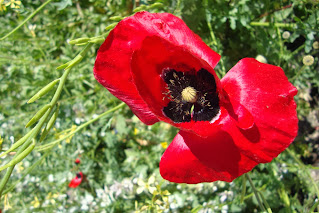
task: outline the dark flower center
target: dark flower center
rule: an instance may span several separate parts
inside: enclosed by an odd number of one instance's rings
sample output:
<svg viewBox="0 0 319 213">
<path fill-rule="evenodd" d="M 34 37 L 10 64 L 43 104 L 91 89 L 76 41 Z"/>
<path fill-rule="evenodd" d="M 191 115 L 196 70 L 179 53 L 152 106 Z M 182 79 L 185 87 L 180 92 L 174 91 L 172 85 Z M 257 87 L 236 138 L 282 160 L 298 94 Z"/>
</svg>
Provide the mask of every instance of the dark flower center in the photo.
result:
<svg viewBox="0 0 319 213">
<path fill-rule="evenodd" d="M 77 173 L 76 176 L 78 179 L 81 179 L 82 177 L 80 173 Z"/>
<path fill-rule="evenodd" d="M 214 76 L 204 69 L 199 70 L 197 73 L 193 70 L 188 72 L 181 72 L 173 69 L 167 68 L 163 70 L 162 78 L 166 83 L 168 92 L 164 93 L 165 95 L 170 101 L 167 106 L 163 108 L 164 114 L 173 121 L 177 123 L 183 122 L 198 121 L 211 121 L 218 115 L 220 110 L 219 105 L 219 100 L 218 95 L 216 89 L 216 84 Z"/>
</svg>

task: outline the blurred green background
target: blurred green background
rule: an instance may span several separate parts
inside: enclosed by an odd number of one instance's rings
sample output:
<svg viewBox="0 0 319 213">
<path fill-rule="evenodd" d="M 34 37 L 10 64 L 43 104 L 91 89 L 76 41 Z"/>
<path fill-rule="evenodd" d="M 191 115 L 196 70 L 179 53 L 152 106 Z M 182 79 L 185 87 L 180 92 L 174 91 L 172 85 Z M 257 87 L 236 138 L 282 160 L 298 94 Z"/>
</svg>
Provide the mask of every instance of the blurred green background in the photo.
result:
<svg viewBox="0 0 319 213">
<path fill-rule="evenodd" d="M 26 103 L 37 91 L 63 74 L 63 70 L 56 70 L 57 67 L 73 59 L 84 47 L 68 44 L 70 40 L 83 37 L 93 37 L 102 35 L 108 25 L 115 23 L 109 17 L 117 16 L 124 17 L 133 14 L 136 9 L 145 9 L 151 12 L 169 12 L 178 16 L 214 50 L 222 56 L 221 61 L 215 70 L 221 76 L 242 58 L 251 57 L 282 67 L 289 79 L 299 90 L 296 100 L 298 107 L 298 116 L 300 120 L 299 135 L 290 147 L 270 163 L 258 165 L 250 174 L 256 187 L 262 194 L 273 212 L 303 212 L 318 211 L 319 154 L 319 110 L 318 105 L 319 69 L 318 65 L 319 47 L 319 0 L 280 1 L 218 0 L 158 0 L 154 1 L 142 0 L 89 0 L 79 1 L 64 0 L 51 2 L 40 11 L 16 32 L 0 42 L 0 147 L 4 151 L 31 129 L 23 128 L 35 112 L 50 101 L 55 92 L 51 91 L 33 104 Z M 157 123 L 152 126 L 145 126 L 126 106 L 95 122 L 73 136 L 61 141 L 51 151 L 35 149 L 26 159 L 17 164 L 7 185 L 8 188 L 26 174 L 26 176 L 2 196 L 0 206 L 3 212 L 221 212 L 261 212 L 248 181 L 246 193 L 242 194 L 243 176 L 230 183 L 219 182 L 191 185 L 170 183 L 161 178 L 158 167 L 161 155 L 178 130 L 164 123 Z M 39 146 L 56 140 L 75 130 L 80 125 L 121 103 L 95 80 L 92 71 L 99 44 L 94 44 L 89 50 L 84 60 L 72 69 L 59 100 L 59 114 L 54 126 L 46 138 Z M 40 6 L 45 1 L 32 1 L 0 0 L 0 37 L 6 35 Z M 69 182 L 80 170 L 86 176 L 80 186 L 74 189 L 68 187 Z M 9 162 L 13 155 L 0 158 L 1 166 Z M 41 163 L 30 172 L 29 168 L 40 159 Z M 82 162 L 77 165 L 73 162 L 78 157 Z M 4 170 L 0 174 L 4 176 Z"/>
</svg>

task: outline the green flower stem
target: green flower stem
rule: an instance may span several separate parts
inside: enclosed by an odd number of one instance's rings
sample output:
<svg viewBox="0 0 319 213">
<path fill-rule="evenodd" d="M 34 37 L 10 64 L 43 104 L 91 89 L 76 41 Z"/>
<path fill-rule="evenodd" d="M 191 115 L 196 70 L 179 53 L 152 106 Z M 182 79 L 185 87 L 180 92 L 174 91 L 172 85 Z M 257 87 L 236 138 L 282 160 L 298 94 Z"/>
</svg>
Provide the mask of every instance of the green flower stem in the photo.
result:
<svg viewBox="0 0 319 213">
<path fill-rule="evenodd" d="M 277 23 L 261 22 L 251 22 L 250 25 L 253 26 L 263 26 L 261 27 L 265 26 L 268 27 L 272 25 L 274 25 L 276 27 L 289 28 L 293 28 L 297 27 L 297 25 L 293 23 Z"/>
<path fill-rule="evenodd" d="M 29 20 L 35 15 L 48 4 L 53 0 L 48 0 L 39 7 L 31 14 L 21 23 L 14 29 L 10 32 L 1 38 L 0 37 L 0 41 L 3 40 L 8 37 L 15 32 L 21 27 Z"/>
<path fill-rule="evenodd" d="M 258 191 L 267 209 L 267 211 L 268 213 L 272 213 L 271 207 L 269 205 L 263 194 L 259 191 Z"/>
<path fill-rule="evenodd" d="M 311 174 L 310 174 L 308 169 L 307 168 L 295 155 L 296 154 L 294 154 L 288 149 L 285 150 L 290 154 L 288 155 L 292 156 L 302 170 L 306 173 L 310 180 L 312 184 L 310 185 L 315 189 L 318 200 L 319 198 L 319 189 L 317 184 L 311 176 Z"/>
<path fill-rule="evenodd" d="M 249 175 L 246 173 L 245 175 L 249 182 L 252 188 L 258 203 L 263 212 L 266 212 L 266 209 L 265 208 L 261 202 L 260 197 L 259 199 L 258 191 L 255 187 Z"/>
<path fill-rule="evenodd" d="M 279 61 L 278 66 L 281 66 L 281 61 L 283 54 L 284 50 L 283 49 L 283 44 L 281 36 L 280 29 L 279 27 L 276 27 L 277 34 L 278 40 L 279 38 L 280 52 Z"/>
<path fill-rule="evenodd" d="M 240 203 L 243 203 L 245 197 L 246 191 L 246 181 L 247 179 L 245 175 L 243 175 L 242 178 L 242 189 Z"/>
<path fill-rule="evenodd" d="M 94 122 L 105 116 L 110 113 L 115 111 L 121 108 L 126 104 L 123 102 L 115 107 L 101 114 L 95 118 L 91 120 L 90 120 L 83 124 L 79 126 L 73 131 L 66 135 L 64 137 L 47 144 L 39 146 L 35 148 L 37 151 L 41 151 L 52 148 L 54 146 L 60 142 L 73 135 L 89 125 Z"/>
</svg>

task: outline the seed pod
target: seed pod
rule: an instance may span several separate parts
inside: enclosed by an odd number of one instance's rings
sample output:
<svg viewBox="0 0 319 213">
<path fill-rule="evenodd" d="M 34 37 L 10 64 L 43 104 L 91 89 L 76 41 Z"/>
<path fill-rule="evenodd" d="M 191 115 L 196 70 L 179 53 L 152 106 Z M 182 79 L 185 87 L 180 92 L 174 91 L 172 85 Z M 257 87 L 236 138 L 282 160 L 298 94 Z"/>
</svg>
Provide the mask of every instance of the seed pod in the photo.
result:
<svg viewBox="0 0 319 213">
<path fill-rule="evenodd" d="M 54 124 L 57 118 L 59 109 L 59 107 L 58 105 L 54 113 L 48 122 L 41 135 L 39 142 L 42 142 L 47 135 Z"/>
<path fill-rule="evenodd" d="M 91 39 L 89 38 L 77 38 L 79 39 L 75 39 L 68 42 L 70 44 L 76 44 L 85 43 L 89 41 Z"/>
<path fill-rule="evenodd" d="M 0 171 L 1 171 L 7 168 L 15 165 L 21 161 L 27 156 L 29 155 L 34 148 L 36 143 L 35 144 L 35 140 L 33 140 L 32 144 L 27 148 L 20 154 L 17 156 L 7 164 L 1 167 L 0 166 Z"/>
<path fill-rule="evenodd" d="M 57 79 L 53 81 L 44 87 L 33 96 L 27 103 L 32 103 L 40 98 L 49 92 L 55 85 L 60 79 Z"/>
<path fill-rule="evenodd" d="M 26 124 L 25 128 L 26 128 L 32 125 L 40 119 L 44 114 L 51 106 L 51 104 L 48 104 L 46 105 L 36 113 L 30 121 Z"/>
</svg>

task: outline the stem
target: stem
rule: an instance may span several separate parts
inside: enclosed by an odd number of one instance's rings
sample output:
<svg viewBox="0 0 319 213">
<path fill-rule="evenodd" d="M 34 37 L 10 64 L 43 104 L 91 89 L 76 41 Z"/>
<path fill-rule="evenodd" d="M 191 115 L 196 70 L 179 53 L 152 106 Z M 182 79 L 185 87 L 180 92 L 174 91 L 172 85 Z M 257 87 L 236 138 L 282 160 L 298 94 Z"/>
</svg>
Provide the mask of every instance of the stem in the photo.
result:
<svg viewBox="0 0 319 213">
<path fill-rule="evenodd" d="M 278 40 L 279 38 L 280 49 L 280 53 L 278 66 L 282 65 L 281 64 L 281 59 L 283 55 L 283 45 L 281 35 L 279 28 L 280 27 L 276 27 L 277 34 Z"/>
<path fill-rule="evenodd" d="M 0 41 L 3 40 L 8 37 L 16 31 L 22 26 L 35 15 L 43 8 L 49 3 L 53 0 L 48 0 L 39 7 L 31 14 L 20 24 L 14 29 L 10 32 L 1 38 L 0 37 Z"/>
<path fill-rule="evenodd" d="M 241 198 L 240 203 L 243 203 L 245 197 L 246 191 L 246 181 L 247 179 L 245 175 L 243 176 L 242 177 L 243 181 L 242 179 L 242 187 Z"/>
<path fill-rule="evenodd" d="M 125 104 L 124 102 L 115 107 L 101 114 L 95 118 L 79 126 L 73 131 L 66 135 L 64 137 L 47 144 L 37 147 L 36 150 L 39 151 L 45 150 L 50 148 L 62 141 L 78 132 L 82 129 L 86 127 L 92 123 L 96 121 L 110 113 L 117 110 L 118 109 L 122 108 Z"/>
<path fill-rule="evenodd" d="M 295 28 L 297 25 L 293 23 L 278 23 L 262 22 L 251 22 L 250 25 L 253 26 L 264 26 L 268 27 L 273 24 L 276 27 L 291 28 Z"/>
<path fill-rule="evenodd" d="M 260 197 L 259 199 L 258 191 L 255 187 L 249 175 L 246 173 L 245 175 L 249 182 L 252 188 L 258 203 L 263 212 L 266 212 L 266 209 L 265 208 L 261 202 Z"/>
</svg>

